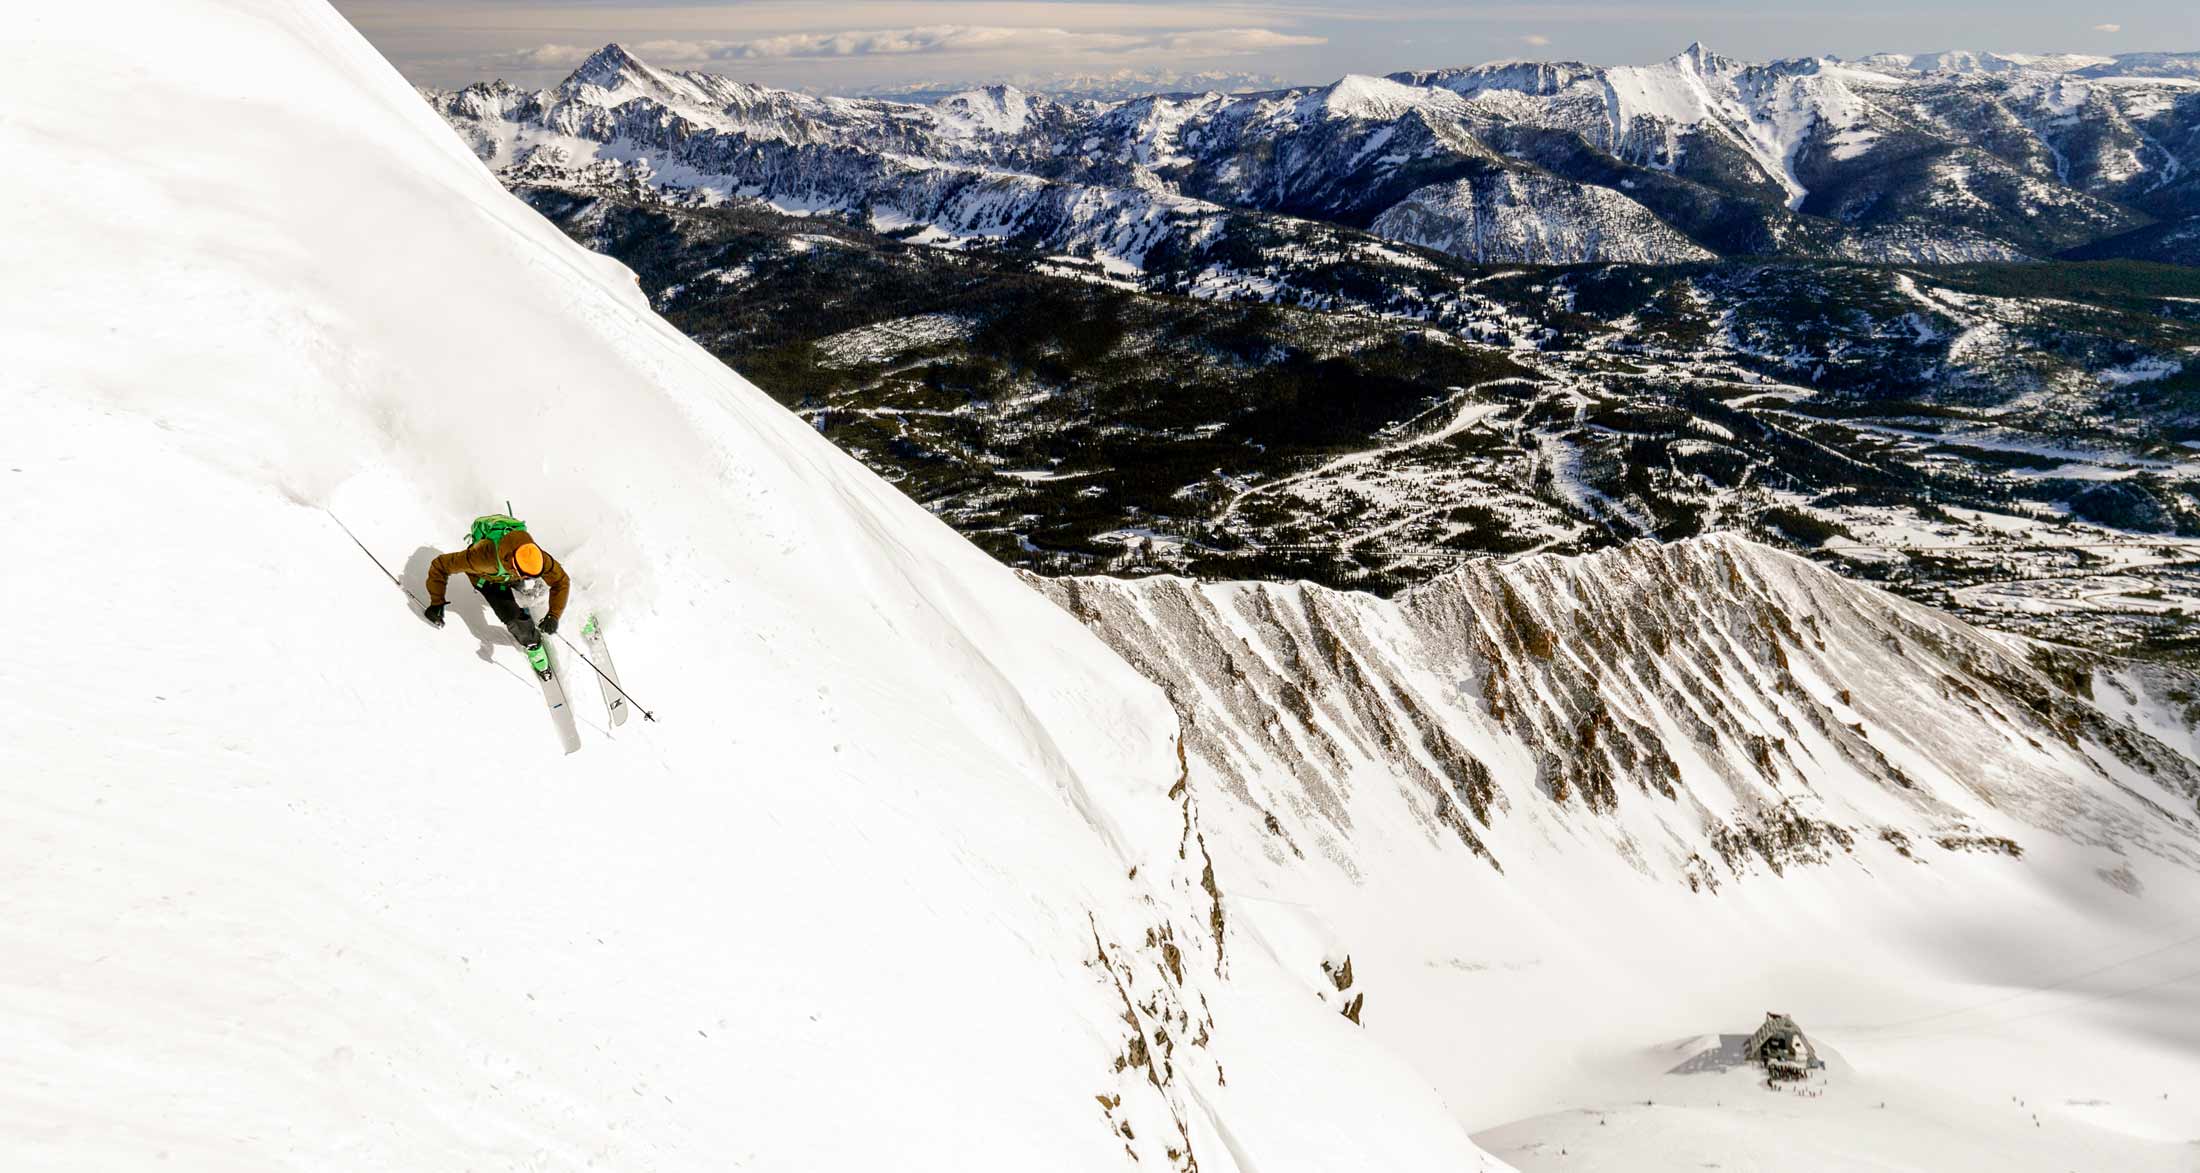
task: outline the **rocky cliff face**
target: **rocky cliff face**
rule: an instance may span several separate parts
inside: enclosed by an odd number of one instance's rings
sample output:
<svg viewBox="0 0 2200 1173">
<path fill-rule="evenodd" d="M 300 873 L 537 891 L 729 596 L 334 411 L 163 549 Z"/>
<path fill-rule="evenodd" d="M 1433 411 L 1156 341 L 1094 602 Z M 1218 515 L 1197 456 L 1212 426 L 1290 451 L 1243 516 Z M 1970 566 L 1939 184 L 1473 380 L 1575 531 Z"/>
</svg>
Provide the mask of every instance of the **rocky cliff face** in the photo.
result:
<svg viewBox="0 0 2200 1173">
<path fill-rule="evenodd" d="M 1390 600 L 1297 584 L 1198 584 L 1175 578 L 1033 580 L 1171 694 L 1182 717 L 1191 784 L 1222 797 L 1275 862 L 1318 855 L 1349 869 L 1362 851 L 1355 824 L 1373 806 L 1403 805 L 1427 834 L 1498 869 L 1561 844 L 1601 843 L 1647 876 L 1705 891 L 1806 865 L 1861 866 L 1985 851 L 2017 856 L 2047 840 L 2152 858 L 2181 870 L 2200 866 L 2200 764 L 2169 744 L 2185 736 L 2158 701 L 2174 685 L 2119 683 L 2118 718 L 2091 701 L 2091 671 L 1843 579 L 1800 559 L 1732 538 L 1717 537 L 1664 546 L 1641 542 L 1588 557 L 1482 560 Z"/>
<path fill-rule="evenodd" d="M 2180 1039 L 2155 1043 L 2143 1024 L 2186 1015 L 2161 929 L 2189 914 L 2200 873 L 2200 784 L 2188 674 L 2089 662 L 1987 634 L 1765 548 L 1719 536 L 1663 546 L 1642 542 L 1580 558 L 1537 555 L 1473 563 L 1388 601 L 1301 584 L 1197 584 L 1180 579 L 1036 581 L 1036 587 L 1070 610 L 1169 695 L 1179 715 L 1185 764 L 1177 788 L 1190 863 L 1213 880 L 1224 966 L 1271 956 L 1334 1011 L 1409 1059 L 1468 1118 L 1491 1123 L 1549 1111 L 1576 1120 L 1589 1102 L 1654 1102 L 1664 1139 L 1688 1082 L 1614 1083 L 1616 1069 L 1671 1070 L 1652 1041 L 1763 1007 L 1808 1005 L 1832 1046 L 1879 1070 L 1963 1072 L 1955 1087 L 2002 1087 L 2025 1062 L 2060 1089 L 2121 1070 L 2146 1071 L 2149 1104 L 2189 1065 Z M 1721 1154 L 1733 1150 L 1738 1100 L 1706 1100 Z M 1524 1146 L 1483 1138 L 1532 1169 L 1566 1142 Z M 2081 1006 L 2100 1015 L 2048 1036 L 2041 1016 Z M 2065 999 L 2009 1003 L 2026 993 L 2061 980 Z M 2067 974 L 2119 963 L 2075 992 Z M 2099 951 L 2080 945 L 2129 929 L 2139 934 Z"/>
</svg>

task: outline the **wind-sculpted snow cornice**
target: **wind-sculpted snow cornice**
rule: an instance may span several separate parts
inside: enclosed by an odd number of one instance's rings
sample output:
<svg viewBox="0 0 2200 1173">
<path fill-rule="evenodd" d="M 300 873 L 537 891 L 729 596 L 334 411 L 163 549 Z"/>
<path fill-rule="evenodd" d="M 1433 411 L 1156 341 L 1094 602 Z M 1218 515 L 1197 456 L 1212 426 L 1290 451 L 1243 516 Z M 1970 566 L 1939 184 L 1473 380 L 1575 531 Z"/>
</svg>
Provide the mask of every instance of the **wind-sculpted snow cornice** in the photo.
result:
<svg viewBox="0 0 2200 1173">
<path fill-rule="evenodd" d="M 1643 871 L 1711 889 L 1738 875 L 1884 851 L 1920 859 L 1951 850 L 2020 853 L 2042 834 L 2121 851 L 2135 848 L 2200 867 L 2200 765 L 2099 711 L 2032 663 L 2023 649 L 1795 558 L 1737 539 L 1718 537 L 1668 545 L 1642 543 L 1577 559 L 1549 556 L 1475 562 L 1391 600 L 1298 584 L 1200 584 L 1177 578 L 1034 580 L 1174 698 L 1196 779 L 1228 793 L 1264 829 L 1274 855 L 1321 853 L 1351 872 L 1355 823 L 1370 802 L 1402 802 L 1428 835 L 1452 839 L 1496 865 L 1537 843 L 1600 836 Z"/>
</svg>

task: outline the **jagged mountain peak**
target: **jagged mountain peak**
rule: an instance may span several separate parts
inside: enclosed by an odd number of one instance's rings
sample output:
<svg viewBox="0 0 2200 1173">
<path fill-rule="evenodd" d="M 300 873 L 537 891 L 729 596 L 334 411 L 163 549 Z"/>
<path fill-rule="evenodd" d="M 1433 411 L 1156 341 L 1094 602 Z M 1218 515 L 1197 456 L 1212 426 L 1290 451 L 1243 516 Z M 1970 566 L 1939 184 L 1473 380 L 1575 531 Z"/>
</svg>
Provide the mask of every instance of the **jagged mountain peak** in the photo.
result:
<svg viewBox="0 0 2200 1173">
<path fill-rule="evenodd" d="M 959 97 L 981 96 L 990 101 L 1000 103 L 1016 99 L 1027 99 L 1027 93 L 1019 87 L 1008 83 L 992 83 L 964 91 Z"/>
<path fill-rule="evenodd" d="M 1469 96 L 1483 91 L 1510 91 L 1533 96 L 1551 96 L 1584 81 L 1593 81 L 1602 75 L 1602 68 L 1577 61 L 1540 61 L 1521 59 L 1505 59 L 1473 65 L 1416 71 L 1403 71 L 1387 75 L 1388 80 L 1414 86 L 1437 86 Z"/>
<path fill-rule="evenodd" d="M 567 99 L 589 104 L 615 106 L 637 98 L 646 98 L 707 122 L 715 122 L 717 114 L 730 105 L 778 95 L 803 103 L 810 99 L 790 91 L 777 91 L 715 74 L 664 70 L 648 64 L 614 41 L 595 52 L 561 83 L 556 92 Z"/>
<path fill-rule="evenodd" d="M 1096 248 L 1129 269 L 1142 269 L 1167 229 L 1146 218 L 1155 198 L 1263 214 L 1398 228 L 1409 242 L 1447 241 L 1478 261 L 1685 260 L 1713 253 L 1989 260 L 2047 256 L 2129 230 L 2141 222 L 2133 200 L 2198 165 L 2167 94 L 2126 88 L 2088 107 L 2102 134 L 2041 119 L 2028 124 L 2033 142 L 2007 158 L 1991 151 L 1963 167 L 1937 167 L 1942 151 L 1975 145 L 1984 125 L 1962 108 L 1918 124 L 1901 90 L 1958 83 L 1888 58 L 1876 66 L 1807 56 L 1766 63 L 1739 62 L 1698 41 L 1659 63 L 1614 66 L 1518 61 L 1378 77 L 1353 74 L 1324 85 L 1228 96 L 1148 96 L 1119 103 L 1063 103 L 1000 84 L 935 95 L 931 104 L 806 96 L 696 72 L 658 71 L 613 42 L 540 101 L 493 95 L 430 95 L 494 167 L 536 159 L 543 139 L 567 154 L 563 169 L 584 186 L 647 165 L 696 199 L 781 198 L 807 211 L 869 209 L 892 225 L 927 222 L 948 240 L 1036 232 L 1070 253 Z M 2074 94 L 2012 89 L 2008 96 L 2057 118 L 2083 104 Z M 853 151 L 830 167 L 744 148 Z M 2110 123 L 2168 112 L 2164 125 L 2138 138 Z M 1888 136 L 1935 139 L 1934 151 L 1878 152 Z M 1979 84 L 2010 89 L 2056 75 L 2033 69 Z M 1500 156 L 1537 175 L 1500 183 L 1488 168 Z M 2150 197 L 2171 217 L 2184 215 L 2173 194 Z M 967 169 L 971 184 L 939 186 L 951 169 Z M 592 159 L 574 151 L 575 137 L 603 144 Z M 552 178 L 559 169 L 529 166 L 530 183 Z M 1274 150 L 1282 136 L 1304 136 L 1295 151 Z M 2145 68 L 2171 74 L 2184 62 L 2164 59 Z M 1568 147 L 1569 135 L 1613 163 Z M 1491 237 L 1492 211 L 1509 227 Z"/>
<path fill-rule="evenodd" d="M 591 54 L 564 80 L 563 87 L 591 85 L 608 89 L 615 88 L 633 75 L 651 75 L 655 72 L 617 42 L 611 42 Z"/>
<path fill-rule="evenodd" d="M 1713 74 L 1723 72 L 1732 67 L 1735 62 L 1712 51 L 1700 41 L 1692 41 L 1688 46 L 1667 60 L 1668 64 L 1687 69 L 1700 74 Z"/>
</svg>

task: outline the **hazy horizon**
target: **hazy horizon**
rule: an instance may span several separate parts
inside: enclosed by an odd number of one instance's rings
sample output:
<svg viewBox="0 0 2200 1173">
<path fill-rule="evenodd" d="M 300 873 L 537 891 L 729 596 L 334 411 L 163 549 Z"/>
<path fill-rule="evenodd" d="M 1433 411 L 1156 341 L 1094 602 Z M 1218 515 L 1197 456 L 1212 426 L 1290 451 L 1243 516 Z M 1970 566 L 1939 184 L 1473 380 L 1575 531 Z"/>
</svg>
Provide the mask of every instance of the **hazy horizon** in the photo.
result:
<svg viewBox="0 0 2200 1173">
<path fill-rule="evenodd" d="M 1993 52 L 2109 54 L 2200 49 L 2200 16 L 2186 5 L 2157 0 L 2078 10 L 2066 6 L 1917 4 L 1899 10 L 1740 2 L 1444 5 L 1393 2 L 1345 11 L 1336 6 L 1241 3 L 1192 7 L 1117 0 L 921 0 L 828 5 L 618 0 L 333 0 L 340 11 L 415 84 L 446 87 L 499 77 L 521 85 L 549 85 L 605 43 L 617 42 L 653 65 L 704 69 L 771 85 L 848 92 L 919 83 L 1047 82 L 1068 77 L 1126 73 L 1157 77 L 1217 73 L 1291 84 L 1329 81 L 1348 73 L 1381 73 L 1514 58 L 1624 64 L 1662 60 L 1697 40 L 1725 55 L 1748 60 L 1956 49 Z"/>
</svg>

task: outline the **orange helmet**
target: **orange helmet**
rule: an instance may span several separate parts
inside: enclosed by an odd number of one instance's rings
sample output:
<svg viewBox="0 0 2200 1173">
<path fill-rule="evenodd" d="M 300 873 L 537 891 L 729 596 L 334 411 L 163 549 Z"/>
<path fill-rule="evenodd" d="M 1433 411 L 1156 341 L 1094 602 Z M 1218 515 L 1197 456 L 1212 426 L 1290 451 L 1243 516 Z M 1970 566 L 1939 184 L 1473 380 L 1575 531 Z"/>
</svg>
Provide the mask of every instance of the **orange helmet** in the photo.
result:
<svg viewBox="0 0 2200 1173">
<path fill-rule="evenodd" d="M 538 546 L 529 543 L 521 546 L 514 552 L 514 563 L 522 574 L 531 577 L 540 575 L 544 568 L 544 555 Z"/>
</svg>

